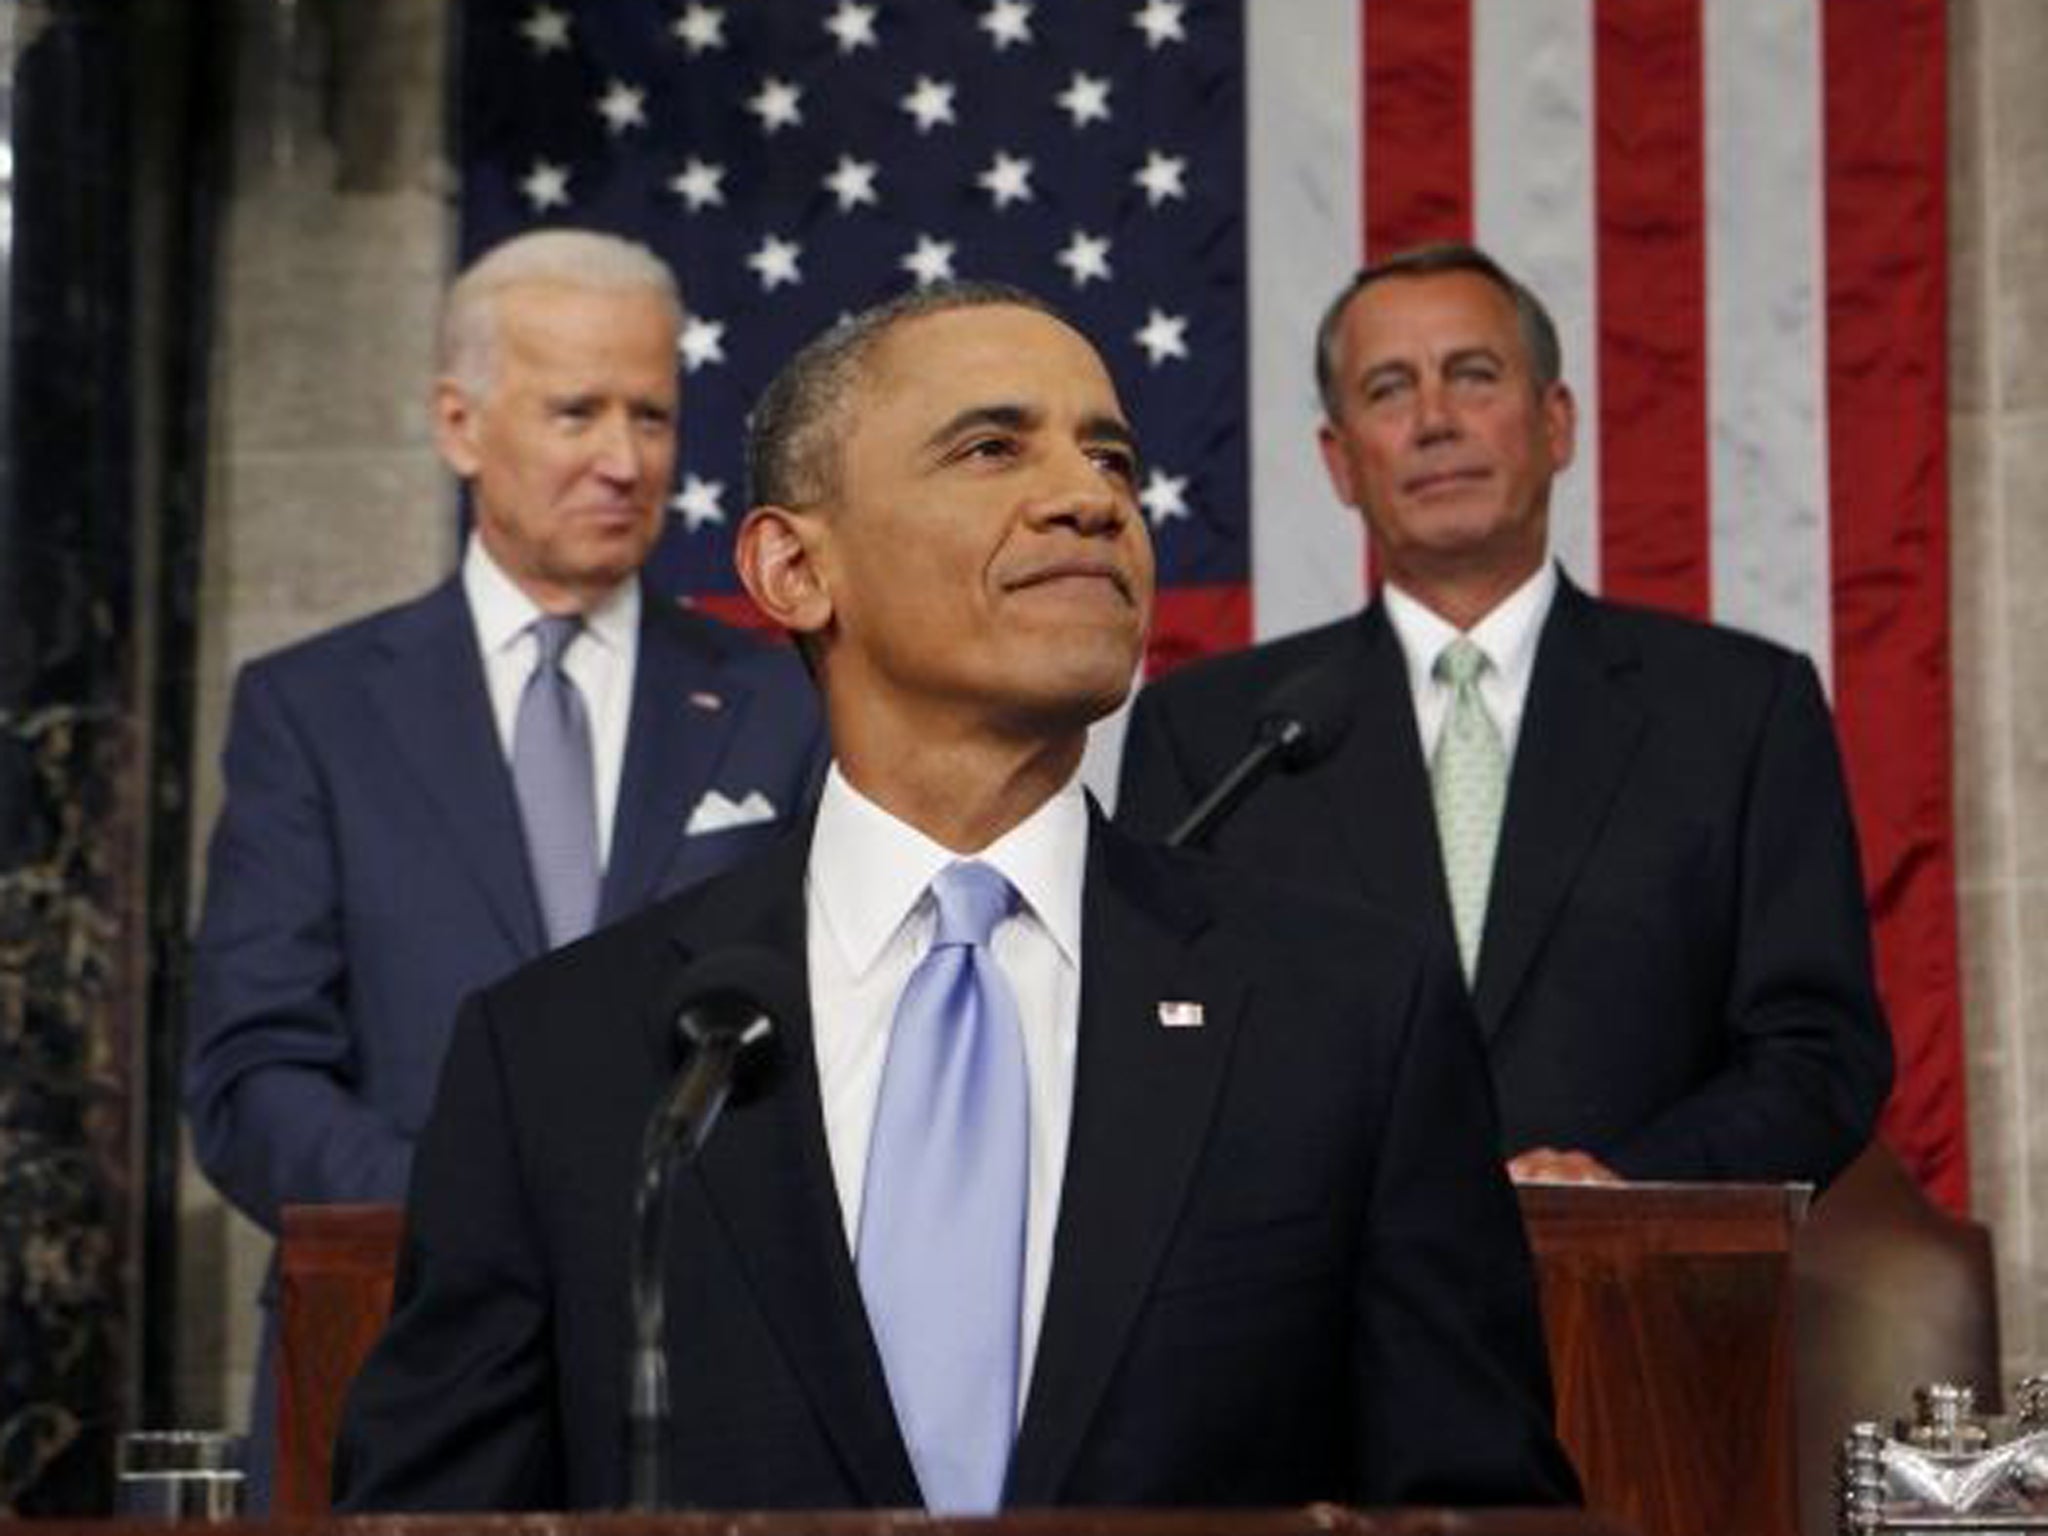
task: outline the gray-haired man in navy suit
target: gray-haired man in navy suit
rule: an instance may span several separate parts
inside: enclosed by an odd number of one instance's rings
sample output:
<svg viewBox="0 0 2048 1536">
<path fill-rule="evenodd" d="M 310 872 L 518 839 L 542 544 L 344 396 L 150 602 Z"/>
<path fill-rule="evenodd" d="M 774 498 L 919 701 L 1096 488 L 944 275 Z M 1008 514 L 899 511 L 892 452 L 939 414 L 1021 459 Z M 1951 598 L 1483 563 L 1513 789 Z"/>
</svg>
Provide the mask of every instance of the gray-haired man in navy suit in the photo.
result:
<svg viewBox="0 0 2048 1536">
<path fill-rule="evenodd" d="M 516 238 L 483 255 L 456 280 L 446 304 L 434 411 L 441 454 L 469 488 L 475 526 L 456 576 L 418 599 L 312 638 L 246 667 L 236 689 L 225 754 L 226 803 L 213 839 L 195 962 L 185 1097 L 199 1162 L 235 1205 L 270 1229 L 285 1204 L 400 1200 L 460 998 L 549 948 L 724 867 L 802 809 L 815 781 L 821 737 L 814 692 L 786 647 L 762 644 L 644 589 L 637 574 L 661 531 L 677 452 L 679 294 L 669 268 L 647 249 L 607 235 L 561 229 Z M 253 1426 L 259 1487 L 267 1476 L 271 1347 L 267 1313 Z"/>
</svg>

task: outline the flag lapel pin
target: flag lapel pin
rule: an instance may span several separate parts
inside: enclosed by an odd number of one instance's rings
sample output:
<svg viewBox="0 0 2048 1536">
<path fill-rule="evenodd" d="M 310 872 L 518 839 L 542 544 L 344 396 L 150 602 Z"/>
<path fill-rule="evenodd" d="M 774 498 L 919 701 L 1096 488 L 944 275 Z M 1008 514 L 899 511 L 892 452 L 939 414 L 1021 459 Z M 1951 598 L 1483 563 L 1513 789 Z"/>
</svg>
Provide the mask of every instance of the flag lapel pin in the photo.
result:
<svg viewBox="0 0 2048 1536">
<path fill-rule="evenodd" d="M 1186 1029 L 1201 1028 L 1205 1021 L 1203 1005 L 1198 1001 L 1176 1000 L 1161 1000 L 1157 1006 L 1157 1015 L 1160 1026 L 1168 1029 Z"/>
</svg>

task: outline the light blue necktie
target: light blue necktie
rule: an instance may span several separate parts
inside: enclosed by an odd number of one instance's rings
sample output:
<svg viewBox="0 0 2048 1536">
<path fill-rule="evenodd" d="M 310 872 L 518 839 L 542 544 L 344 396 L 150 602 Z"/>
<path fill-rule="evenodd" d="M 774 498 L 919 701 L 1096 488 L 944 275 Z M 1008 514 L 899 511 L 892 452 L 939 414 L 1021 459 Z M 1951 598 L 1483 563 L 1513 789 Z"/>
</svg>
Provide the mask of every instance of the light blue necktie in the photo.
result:
<svg viewBox="0 0 2048 1536">
<path fill-rule="evenodd" d="M 1028 1151 L 1028 1088 L 1017 1004 L 988 944 L 994 928 L 1016 905 L 1015 891 L 998 871 L 982 863 L 954 863 L 931 882 L 938 917 L 932 945 L 907 982 L 896 1010 L 866 1167 L 858 1246 L 859 1279 L 899 1423 L 929 1510 L 981 1514 L 999 1508 L 1014 1431 L 1019 1367 Z"/>
<path fill-rule="evenodd" d="M 1452 697 L 1431 766 L 1434 808 L 1462 968 L 1469 985 L 1476 971 L 1507 787 L 1507 756 L 1502 736 L 1479 691 L 1479 679 L 1491 663 L 1482 648 L 1462 635 L 1445 647 L 1434 664 L 1433 673 L 1452 688 Z"/>
<path fill-rule="evenodd" d="M 550 948 L 587 934 L 596 921 L 601 880 L 590 730 L 581 693 L 562 667 L 562 656 L 583 626 L 580 616 L 547 614 L 531 624 L 538 654 L 519 701 L 513 735 L 512 768 L 528 855 Z"/>
</svg>

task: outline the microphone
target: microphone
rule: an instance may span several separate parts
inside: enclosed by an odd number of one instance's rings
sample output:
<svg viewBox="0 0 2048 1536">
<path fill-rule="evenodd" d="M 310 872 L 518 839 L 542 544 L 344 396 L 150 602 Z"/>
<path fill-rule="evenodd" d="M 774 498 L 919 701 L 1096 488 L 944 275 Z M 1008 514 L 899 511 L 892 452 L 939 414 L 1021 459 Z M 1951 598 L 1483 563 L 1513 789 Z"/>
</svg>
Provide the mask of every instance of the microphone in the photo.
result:
<svg viewBox="0 0 2048 1536">
<path fill-rule="evenodd" d="M 674 1001 L 656 1017 L 683 1069 L 647 1122 L 643 1137 L 643 1161 L 671 1152 L 680 1152 L 686 1162 L 701 1150 L 729 1096 L 757 1090 L 773 1064 L 776 1020 L 793 1015 L 799 996 L 787 957 L 764 948 L 749 946 L 711 952 L 688 966 L 670 994 Z"/>
<path fill-rule="evenodd" d="M 1254 727 L 1253 744 L 1165 838 L 1167 847 L 1196 847 L 1277 767 L 1292 774 L 1325 759 L 1342 740 L 1351 723 L 1351 678 L 1344 669 L 1327 664 L 1292 674 L 1271 691 Z"/>
<path fill-rule="evenodd" d="M 795 1016 L 802 993 L 788 958 L 764 948 L 741 947 L 709 953 L 686 967 L 660 1016 L 660 1025 L 682 1059 L 682 1070 L 644 1125 L 629 1266 L 631 1324 L 627 1409 L 630 1509 L 669 1509 L 667 1448 L 670 1402 L 667 1377 L 665 1268 L 668 1195 L 674 1170 L 700 1155 L 727 1104 L 762 1084 L 772 1068 L 777 1020 Z"/>
</svg>

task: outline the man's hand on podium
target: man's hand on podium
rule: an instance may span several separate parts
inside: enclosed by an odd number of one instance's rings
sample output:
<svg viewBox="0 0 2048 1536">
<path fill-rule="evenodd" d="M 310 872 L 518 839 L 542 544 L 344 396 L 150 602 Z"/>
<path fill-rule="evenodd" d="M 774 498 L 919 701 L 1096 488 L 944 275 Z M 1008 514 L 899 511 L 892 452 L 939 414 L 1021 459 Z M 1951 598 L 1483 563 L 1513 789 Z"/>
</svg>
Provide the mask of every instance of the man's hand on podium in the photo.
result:
<svg viewBox="0 0 2048 1536">
<path fill-rule="evenodd" d="M 1622 1177 L 1590 1154 L 1580 1151 L 1539 1147 L 1526 1150 L 1509 1159 L 1507 1169 L 1510 1178 L 1517 1183 L 1541 1182 L 1617 1184 L 1625 1182 Z"/>
</svg>

